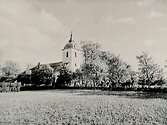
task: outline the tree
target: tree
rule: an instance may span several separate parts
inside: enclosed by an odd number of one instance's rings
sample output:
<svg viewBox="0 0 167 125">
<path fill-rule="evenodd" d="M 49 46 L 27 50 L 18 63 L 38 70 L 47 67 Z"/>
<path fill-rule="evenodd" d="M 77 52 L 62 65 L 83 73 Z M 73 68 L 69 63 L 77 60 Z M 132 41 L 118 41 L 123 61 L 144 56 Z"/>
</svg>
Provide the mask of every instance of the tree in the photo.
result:
<svg viewBox="0 0 167 125">
<path fill-rule="evenodd" d="M 85 79 L 90 83 L 90 81 L 94 85 L 90 87 L 106 87 L 106 86 L 114 88 L 114 87 L 121 86 L 130 86 L 132 83 L 131 76 L 130 71 L 131 73 L 130 67 L 129 65 L 121 60 L 119 56 L 115 56 L 115 55 L 109 52 L 103 51 L 100 49 L 100 45 L 97 43 L 90 42 L 86 42 L 82 47 L 84 52 L 85 62 L 82 68 Z M 84 84 L 87 86 L 87 83 Z"/>
<path fill-rule="evenodd" d="M 6 61 L 4 65 L 2 66 L 2 70 L 3 74 L 5 74 L 7 76 L 14 76 L 18 74 L 20 70 L 20 68 L 18 64 L 12 61 Z"/>
<path fill-rule="evenodd" d="M 167 74 L 167 60 L 165 60 L 165 64 L 164 69 L 165 70 L 164 73 Z M 167 75 L 165 75 L 165 79 L 166 83 L 167 83 L 166 79 L 167 81 Z"/>
<path fill-rule="evenodd" d="M 158 85 L 160 83 L 164 83 L 162 82 L 164 78 L 163 73 L 163 69 L 161 68 L 160 67 L 158 64 L 154 63 L 154 62 L 151 56 L 150 57 L 147 53 L 143 52 L 141 55 L 136 57 L 138 61 L 138 68 L 139 74 L 138 72 L 139 78 L 139 83 L 138 81 L 139 85 L 145 86 L 144 85 L 150 86 L 153 85 Z"/>
<path fill-rule="evenodd" d="M 121 83 L 125 83 L 126 81 L 127 75 L 127 71 L 128 65 L 120 60 L 118 56 L 116 56 L 110 59 L 108 64 L 109 68 L 109 76 L 111 84 L 111 85 L 113 88 L 117 86 L 117 87 L 121 85 Z"/>
<path fill-rule="evenodd" d="M 97 58 L 100 46 L 100 45 L 101 44 L 90 41 L 84 41 L 82 42 L 81 42 L 83 53 L 85 61 L 85 64 L 93 62 L 96 58 Z"/>
<path fill-rule="evenodd" d="M 137 81 L 137 73 L 130 68 L 132 67 L 128 65 L 126 68 L 126 74 L 124 76 L 124 82 L 120 85 L 124 88 L 130 88 L 134 87 L 134 85 Z"/>
<path fill-rule="evenodd" d="M 72 79 L 73 87 L 78 87 L 76 86 L 81 87 L 82 87 L 83 76 L 83 72 L 79 69 L 77 69 L 76 72 L 75 71 L 72 75 Z"/>
<path fill-rule="evenodd" d="M 34 67 L 34 65 L 30 63 L 25 66 L 25 70 L 29 70 Z"/>
<path fill-rule="evenodd" d="M 85 60 L 84 63 L 82 67 L 83 75 L 84 75 L 84 79 L 86 79 L 85 86 L 89 85 L 88 84 L 92 87 L 96 87 L 99 86 L 100 82 L 101 76 L 104 70 L 106 65 L 105 63 L 100 57 L 102 53 L 101 49 L 100 51 L 100 47 L 99 43 L 92 42 L 88 41 L 90 42 L 84 42 L 82 46 L 84 57 Z"/>
<path fill-rule="evenodd" d="M 2 67 L 0 63 L 0 75 L 1 77 L 3 72 L 2 71 Z"/>
<path fill-rule="evenodd" d="M 55 87 L 62 87 L 69 86 L 72 80 L 72 73 L 65 67 L 63 65 L 60 71 L 60 74 L 56 77 L 58 77 L 56 82 Z"/>
<path fill-rule="evenodd" d="M 26 74 L 26 72 L 22 72 L 24 73 L 20 73 L 17 77 L 17 80 L 19 83 L 20 81 L 22 85 L 29 84 L 31 84 L 31 74 Z"/>
<path fill-rule="evenodd" d="M 40 65 L 40 64 L 32 70 L 31 77 L 31 83 L 37 85 L 46 84 L 44 85 L 49 85 L 53 83 L 53 69 L 48 65 Z"/>
<path fill-rule="evenodd" d="M 104 85 L 109 87 L 111 88 L 120 87 L 125 87 L 129 86 L 130 87 L 132 85 L 133 81 L 131 80 L 132 76 L 132 71 L 130 65 L 129 65 L 121 60 L 119 56 L 115 56 L 115 55 L 109 52 L 104 52 L 106 51 L 102 52 L 101 56 L 100 56 L 102 60 L 106 63 L 107 67 L 107 72 L 104 74 L 107 74 L 108 80 L 109 81 L 105 83 L 108 85 Z"/>
</svg>

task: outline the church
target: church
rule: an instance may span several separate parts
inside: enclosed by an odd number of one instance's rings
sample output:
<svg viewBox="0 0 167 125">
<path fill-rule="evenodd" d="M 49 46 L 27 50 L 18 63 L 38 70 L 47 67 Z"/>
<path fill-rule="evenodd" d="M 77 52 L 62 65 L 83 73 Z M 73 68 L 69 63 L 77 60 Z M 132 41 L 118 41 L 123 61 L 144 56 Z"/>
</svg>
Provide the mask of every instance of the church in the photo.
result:
<svg viewBox="0 0 167 125">
<path fill-rule="evenodd" d="M 73 37 L 71 32 L 70 38 L 67 43 L 62 50 L 62 61 L 60 62 L 46 64 L 42 64 L 38 63 L 38 65 L 24 72 L 27 74 L 31 74 L 31 72 L 37 68 L 44 68 L 46 67 L 52 69 L 55 76 L 57 76 L 58 75 L 60 71 L 63 66 L 67 68 L 69 71 L 74 72 L 78 69 L 80 69 L 83 63 L 83 58 L 84 58 L 82 49 L 81 48 L 80 43 L 73 40 Z"/>
<path fill-rule="evenodd" d="M 78 69 L 80 69 L 82 64 L 83 64 L 83 52 L 79 43 L 74 41 L 72 38 L 72 32 L 70 38 L 68 42 L 64 47 L 62 51 L 62 62 L 65 66 L 68 69 L 73 72 L 74 72 Z"/>
</svg>

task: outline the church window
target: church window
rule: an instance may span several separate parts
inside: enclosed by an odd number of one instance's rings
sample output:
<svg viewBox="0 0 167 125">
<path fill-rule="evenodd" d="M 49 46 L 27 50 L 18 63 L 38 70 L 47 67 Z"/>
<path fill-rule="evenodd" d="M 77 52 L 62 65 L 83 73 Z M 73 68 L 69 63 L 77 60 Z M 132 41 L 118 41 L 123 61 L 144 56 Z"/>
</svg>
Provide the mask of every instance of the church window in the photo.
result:
<svg viewBox="0 0 167 125">
<path fill-rule="evenodd" d="M 75 51 L 75 57 L 77 57 L 77 53 Z"/>
<path fill-rule="evenodd" d="M 66 54 L 66 57 L 68 57 L 68 51 Z"/>
</svg>

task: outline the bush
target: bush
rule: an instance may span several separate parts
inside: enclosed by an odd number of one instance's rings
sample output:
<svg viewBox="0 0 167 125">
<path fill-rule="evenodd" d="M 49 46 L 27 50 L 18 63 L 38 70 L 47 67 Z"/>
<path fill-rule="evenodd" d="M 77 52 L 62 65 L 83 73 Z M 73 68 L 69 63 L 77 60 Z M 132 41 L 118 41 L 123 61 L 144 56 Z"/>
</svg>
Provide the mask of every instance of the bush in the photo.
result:
<svg viewBox="0 0 167 125">
<path fill-rule="evenodd" d="M 60 76 L 59 74 L 56 82 L 55 87 L 62 87 L 69 86 L 72 80 L 72 73 L 65 69 L 62 69 L 60 72 Z"/>
<path fill-rule="evenodd" d="M 33 70 L 32 69 L 31 79 L 31 83 L 37 85 L 46 84 L 44 85 L 49 85 L 53 83 L 53 78 L 54 80 L 53 75 L 53 70 L 51 69 L 52 68 L 46 65 L 45 65 L 43 66 L 42 66 Z"/>
<path fill-rule="evenodd" d="M 23 74 L 18 75 L 17 80 L 19 83 L 20 81 L 22 85 L 26 84 L 30 84 L 31 82 L 31 75 L 23 73 Z"/>
</svg>

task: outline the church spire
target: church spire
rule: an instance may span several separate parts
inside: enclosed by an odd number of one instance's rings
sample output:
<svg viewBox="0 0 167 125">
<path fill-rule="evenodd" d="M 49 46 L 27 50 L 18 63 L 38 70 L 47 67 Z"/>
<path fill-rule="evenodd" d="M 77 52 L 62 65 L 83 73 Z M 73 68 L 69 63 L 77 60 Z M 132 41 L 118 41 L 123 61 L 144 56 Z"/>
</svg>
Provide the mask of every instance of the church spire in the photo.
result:
<svg viewBox="0 0 167 125">
<path fill-rule="evenodd" d="M 72 41 L 72 31 L 71 33 L 69 42 L 71 43 Z"/>
</svg>

